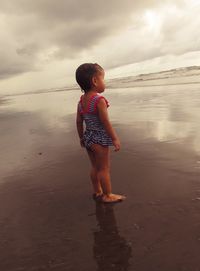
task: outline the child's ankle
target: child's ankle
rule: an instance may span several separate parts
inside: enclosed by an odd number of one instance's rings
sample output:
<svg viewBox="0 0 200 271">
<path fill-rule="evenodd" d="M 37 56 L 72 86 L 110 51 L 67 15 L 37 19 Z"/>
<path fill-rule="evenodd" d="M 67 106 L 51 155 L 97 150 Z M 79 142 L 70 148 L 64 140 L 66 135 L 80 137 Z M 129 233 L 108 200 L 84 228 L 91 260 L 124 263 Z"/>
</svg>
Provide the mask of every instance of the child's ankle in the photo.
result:
<svg viewBox="0 0 200 271">
<path fill-rule="evenodd" d="M 98 196 L 98 195 L 102 195 L 104 193 L 101 191 L 99 192 L 95 192 L 94 194 Z"/>
<path fill-rule="evenodd" d="M 104 196 L 109 197 L 113 194 L 111 192 L 109 193 L 104 193 Z"/>
</svg>

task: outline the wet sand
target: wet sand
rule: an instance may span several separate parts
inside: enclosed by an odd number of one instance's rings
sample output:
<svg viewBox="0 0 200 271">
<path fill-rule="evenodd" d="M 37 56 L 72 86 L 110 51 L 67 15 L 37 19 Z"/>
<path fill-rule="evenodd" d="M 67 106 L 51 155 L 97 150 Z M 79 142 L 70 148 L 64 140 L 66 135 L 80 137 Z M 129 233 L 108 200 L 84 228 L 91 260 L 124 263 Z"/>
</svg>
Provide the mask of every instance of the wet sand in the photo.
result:
<svg viewBox="0 0 200 271">
<path fill-rule="evenodd" d="M 81 92 L 73 91 L 12 96 L 0 100 L 0 143 L 1 153 L 0 176 L 0 270 L 5 271 L 59 270 L 102 271 L 112 270 L 161 271 L 178 270 L 195 271 L 200 270 L 199 252 L 200 248 L 200 126 L 199 121 L 200 113 L 199 104 L 200 98 L 199 85 L 188 85 L 118 89 L 109 89 L 103 94 L 110 102 L 109 112 L 111 121 L 121 140 L 122 148 L 116 154 L 111 147 L 111 173 L 113 192 L 127 194 L 127 201 L 114 205 L 96 204 L 92 198 L 92 188 L 89 177 L 90 164 L 85 150 L 79 146 L 75 125 L 76 104 Z"/>
</svg>

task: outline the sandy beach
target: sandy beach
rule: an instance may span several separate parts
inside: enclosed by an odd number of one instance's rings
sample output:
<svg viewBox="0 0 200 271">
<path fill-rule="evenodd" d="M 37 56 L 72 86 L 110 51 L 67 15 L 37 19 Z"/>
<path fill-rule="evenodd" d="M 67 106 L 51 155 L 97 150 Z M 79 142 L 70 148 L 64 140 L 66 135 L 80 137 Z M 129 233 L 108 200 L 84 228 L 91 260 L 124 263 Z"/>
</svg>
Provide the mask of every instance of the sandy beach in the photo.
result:
<svg viewBox="0 0 200 271">
<path fill-rule="evenodd" d="M 7 96 L 0 99 L 0 143 L 1 153 L 0 176 L 0 271 L 33 271 L 37 270 L 74 271 L 126 271 L 196 271 L 200 270 L 199 252 L 200 248 L 200 126 L 199 122 L 200 116 L 200 85 L 196 83 L 184 85 L 152 86 L 129 88 L 106 89 L 104 95 L 110 103 L 109 112 L 110 119 L 121 140 L 121 149 L 117 154 L 111 146 L 111 173 L 113 192 L 125 194 L 127 198 L 125 202 L 114 205 L 96 204 L 92 198 L 92 188 L 89 177 L 90 164 L 85 149 L 80 147 L 75 125 L 76 104 L 81 94 L 80 90 Z"/>
</svg>

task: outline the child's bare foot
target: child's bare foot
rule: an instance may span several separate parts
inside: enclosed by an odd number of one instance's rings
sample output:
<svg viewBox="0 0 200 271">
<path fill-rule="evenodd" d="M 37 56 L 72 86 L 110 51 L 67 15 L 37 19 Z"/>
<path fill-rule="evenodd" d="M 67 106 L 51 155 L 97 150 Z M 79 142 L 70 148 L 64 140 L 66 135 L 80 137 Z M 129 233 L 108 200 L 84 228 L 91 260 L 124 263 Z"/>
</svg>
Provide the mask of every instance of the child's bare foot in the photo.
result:
<svg viewBox="0 0 200 271">
<path fill-rule="evenodd" d="M 122 195 L 114 194 L 113 195 L 112 193 L 107 195 L 105 194 L 103 195 L 101 199 L 102 202 L 107 203 L 113 203 L 125 200 L 126 198 L 126 197 Z"/>
</svg>

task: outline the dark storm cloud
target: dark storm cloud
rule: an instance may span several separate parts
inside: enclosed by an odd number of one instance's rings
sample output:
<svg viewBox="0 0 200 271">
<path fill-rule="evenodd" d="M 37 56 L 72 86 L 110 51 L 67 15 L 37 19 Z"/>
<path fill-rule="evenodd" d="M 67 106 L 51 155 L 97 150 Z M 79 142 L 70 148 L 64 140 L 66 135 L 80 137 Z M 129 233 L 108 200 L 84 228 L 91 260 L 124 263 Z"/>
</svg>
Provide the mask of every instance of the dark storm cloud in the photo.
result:
<svg viewBox="0 0 200 271">
<path fill-rule="evenodd" d="M 0 58 L 3 58 L 4 67 L 0 68 L 0 77 L 3 78 L 20 73 L 35 70 L 42 61 L 50 62 L 53 58 L 62 59 L 71 59 L 79 56 L 82 52 L 91 48 L 96 45 L 105 38 L 122 31 L 124 27 L 129 24 L 130 18 L 134 13 L 137 18 L 142 10 L 158 5 L 158 1 L 154 0 L 148 0 L 144 1 L 138 0 L 123 0 L 97 1 L 87 0 L 83 1 L 71 0 L 62 0 L 58 1 L 52 0 L 42 0 L 38 1 L 26 0 L 1 0 L 0 5 L 0 19 L 2 23 L 3 34 L 1 36 L 1 43 Z"/>
</svg>

